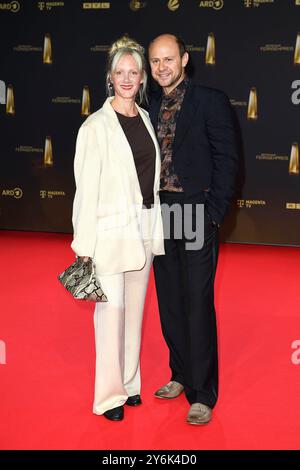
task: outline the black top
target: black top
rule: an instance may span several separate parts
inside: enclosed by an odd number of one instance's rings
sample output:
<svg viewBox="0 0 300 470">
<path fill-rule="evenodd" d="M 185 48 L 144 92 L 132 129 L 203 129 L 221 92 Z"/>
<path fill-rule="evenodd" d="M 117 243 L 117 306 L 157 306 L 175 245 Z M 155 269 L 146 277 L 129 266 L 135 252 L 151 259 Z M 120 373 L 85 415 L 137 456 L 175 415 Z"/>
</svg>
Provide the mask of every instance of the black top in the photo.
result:
<svg viewBox="0 0 300 470">
<path fill-rule="evenodd" d="M 154 202 L 154 196 L 153 191 L 155 172 L 155 161 L 156 153 L 154 143 L 142 119 L 139 114 L 133 117 L 128 117 L 116 112 L 118 118 L 132 151 L 143 200 L 143 205 L 149 209 Z"/>
</svg>

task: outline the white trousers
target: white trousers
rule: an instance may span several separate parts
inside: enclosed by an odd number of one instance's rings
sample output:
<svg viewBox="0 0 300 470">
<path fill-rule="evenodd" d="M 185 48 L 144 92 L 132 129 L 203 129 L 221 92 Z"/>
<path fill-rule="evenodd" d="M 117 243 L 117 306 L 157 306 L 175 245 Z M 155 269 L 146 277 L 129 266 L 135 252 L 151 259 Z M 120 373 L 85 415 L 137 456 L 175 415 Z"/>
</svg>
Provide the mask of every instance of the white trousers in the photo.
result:
<svg viewBox="0 0 300 470">
<path fill-rule="evenodd" d="M 99 276 L 100 283 L 108 299 L 108 303 L 96 303 L 94 315 L 95 340 L 96 346 L 95 389 L 94 394 L 93 413 L 100 415 L 110 409 L 123 405 L 129 396 L 140 394 L 141 385 L 140 372 L 140 348 L 142 324 L 144 305 L 148 282 L 150 269 L 153 259 L 151 237 L 144 228 L 143 234 L 146 257 L 145 265 L 141 270 L 102 276 Z M 148 224 L 151 209 L 143 209 L 142 226 Z"/>
</svg>

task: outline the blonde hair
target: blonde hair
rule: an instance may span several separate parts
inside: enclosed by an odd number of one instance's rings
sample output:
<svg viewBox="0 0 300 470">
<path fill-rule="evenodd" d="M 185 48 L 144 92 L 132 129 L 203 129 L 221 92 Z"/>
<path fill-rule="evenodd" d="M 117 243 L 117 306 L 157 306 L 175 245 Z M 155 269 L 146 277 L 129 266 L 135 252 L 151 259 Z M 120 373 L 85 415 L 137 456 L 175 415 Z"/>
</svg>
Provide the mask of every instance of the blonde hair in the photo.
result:
<svg viewBox="0 0 300 470">
<path fill-rule="evenodd" d="M 126 35 L 124 35 L 113 43 L 110 48 L 108 54 L 108 58 L 106 80 L 106 88 L 108 96 L 112 96 L 114 93 L 110 77 L 116 68 L 119 61 L 123 56 L 127 55 L 131 55 L 134 59 L 137 65 L 140 72 L 142 72 L 143 77 L 143 81 L 139 90 L 138 95 L 138 103 L 141 104 L 144 100 L 147 102 L 146 90 L 147 86 L 147 82 L 146 63 L 144 55 L 144 48 L 138 43 L 134 39 L 130 38 Z"/>
</svg>

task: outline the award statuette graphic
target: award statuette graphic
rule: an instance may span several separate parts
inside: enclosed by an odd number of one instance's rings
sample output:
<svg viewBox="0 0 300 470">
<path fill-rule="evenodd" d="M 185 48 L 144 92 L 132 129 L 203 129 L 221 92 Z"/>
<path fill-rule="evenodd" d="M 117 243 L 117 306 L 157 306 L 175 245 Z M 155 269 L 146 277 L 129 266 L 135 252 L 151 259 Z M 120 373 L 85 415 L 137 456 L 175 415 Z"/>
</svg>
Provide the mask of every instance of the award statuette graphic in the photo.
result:
<svg viewBox="0 0 300 470">
<path fill-rule="evenodd" d="M 255 87 L 252 87 L 250 91 L 249 98 L 247 114 L 247 118 L 250 120 L 255 120 L 258 118 L 257 105 L 257 91 Z"/>
<path fill-rule="evenodd" d="M 297 142 L 293 142 L 292 146 L 289 163 L 289 174 L 291 175 L 298 176 L 299 174 L 299 147 Z"/>
<path fill-rule="evenodd" d="M 9 115 L 15 115 L 15 111 L 14 96 L 13 86 L 12 85 L 8 85 L 7 88 L 6 107 L 6 113 Z"/>
<path fill-rule="evenodd" d="M 215 65 L 216 61 L 215 56 L 215 40 L 214 33 L 209 33 L 207 41 L 206 53 L 205 58 L 205 63 L 209 65 Z"/>
<path fill-rule="evenodd" d="M 297 34 L 295 49 L 294 52 L 294 65 L 300 65 L 300 33 Z"/>
<path fill-rule="evenodd" d="M 47 136 L 45 141 L 44 158 L 44 167 L 52 167 L 53 165 L 53 157 L 52 146 L 51 137 L 49 136 Z"/>
<path fill-rule="evenodd" d="M 82 98 L 81 115 L 84 116 L 88 116 L 90 113 L 90 95 L 89 88 L 88 86 L 84 86 L 83 91 Z"/>
<path fill-rule="evenodd" d="M 51 65 L 52 63 L 52 53 L 51 38 L 49 34 L 46 34 L 44 38 L 43 60 L 43 63 L 46 64 Z"/>
</svg>

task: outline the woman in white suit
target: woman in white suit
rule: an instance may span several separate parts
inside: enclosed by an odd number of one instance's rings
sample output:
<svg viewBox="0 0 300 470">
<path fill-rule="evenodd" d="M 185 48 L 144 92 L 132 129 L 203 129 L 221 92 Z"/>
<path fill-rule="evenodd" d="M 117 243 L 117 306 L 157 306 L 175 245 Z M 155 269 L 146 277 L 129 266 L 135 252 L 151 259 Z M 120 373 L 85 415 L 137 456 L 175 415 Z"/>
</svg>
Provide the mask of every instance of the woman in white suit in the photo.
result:
<svg viewBox="0 0 300 470">
<path fill-rule="evenodd" d="M 158 145 L 147 112 L 137 105 L 136 98 L 141 102 L 145 95 L 147 77 L 145 69 L 144 49 L 137 43 L 126 36 L 112 44 L 108 59 L 107 87 L 110 95 L 100 109 L 88 117 L 79 130 L 74 165 L 76 192 L 73 207 L 74 240 L 71 245 L 77 256 L 93 259 L 101 286 L 108 299 L 108 303 L 96 303 L 94 318 L 96 349 L 96 367 L 93 412 L 114 421 L 122 420 L 124 416 L 124 404 L 133 406 L 141 404 L 140 391 L 140 345 L 143 310 L 149 274 L 153 256 L 164 254 L 163 233 L 159 200 L 160 157 Z"/>
</svg>

